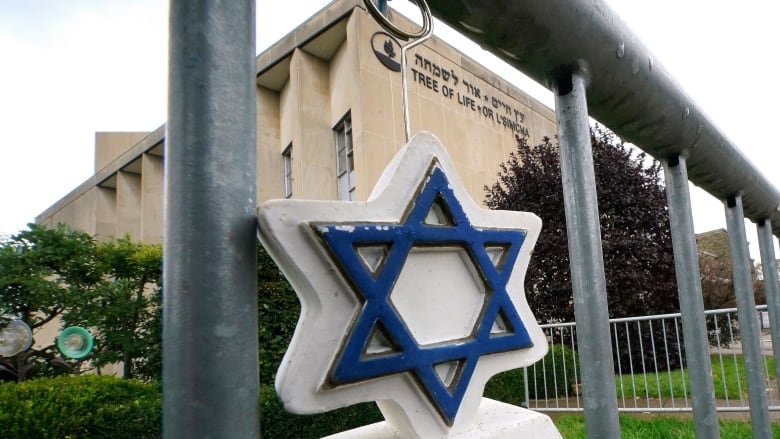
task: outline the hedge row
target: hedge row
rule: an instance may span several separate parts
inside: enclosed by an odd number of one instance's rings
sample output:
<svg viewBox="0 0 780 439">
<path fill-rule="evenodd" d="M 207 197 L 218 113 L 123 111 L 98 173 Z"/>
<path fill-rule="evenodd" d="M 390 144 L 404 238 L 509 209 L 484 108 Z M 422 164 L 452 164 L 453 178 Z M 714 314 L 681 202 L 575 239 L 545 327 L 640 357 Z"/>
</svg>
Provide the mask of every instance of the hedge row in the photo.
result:
<svg viewBox="0 0 780 439">
<path fill-rule="evenodd" d="M 161 434 L 161 390 L 158 384 L 119 379 L 115 377 L 87 375 L 44 378 L 17 383 L 0 383 L 0 438 L 73 439 L 132 439 L 159 438 Z M 316 438 L 379 421 L 383 418 L 374 404 L 361 404 L 319 415 L 301 416 L 287 413 L 273 388 L 261 387 L 261 410 L 263 437 L 276 438 Z"/>
<path fill-rule="evenodd" d="M 110 377 L 84 375 L 44 378 L 17 383 L 0 384 L 0 437 L 76 439 L 110 438 L 115 439 L 158 438 L 161 432 L 161 394 L 159 385 Z M 263 385 L 260 393 L 262 436 L 273 438 L 316 438 L 380 421 L 382 417 L 375 404 L 371 403 L 357 405 L 318 415 L 299 416 L 287 413 L 273 388 Z M 486 385 L 485 396 L 520 406 L 524 401 L 523 370 L 513 370 L 494 376 Z M 551 378 L 554 363 L 559 376 L 565 361 L 570 372 L 573 367 L 573 351 L 556 346 L 546 357 L 543 369 L 541 361 L 536 368 L 537 383 L 547 373 L 548 396 L 552 396 L 556 391 L 561 394 L 574 385 L 573 381 L 561 380 L 555 384 Z M 534 376 L 533 369 L 529 369 L 529 378 Z M 537 385 L 540 393 L 544 390 Z"/>
<path fill-rule="evenodd" d="M 76 439 L 127 438 L 160 438 L 160 389 L 158 385 L 104 376 L 84 375 L 80 376 L 64 376 L 31 380 L 20 383 L 0 383 L 0 438 Z"/>
</svg>

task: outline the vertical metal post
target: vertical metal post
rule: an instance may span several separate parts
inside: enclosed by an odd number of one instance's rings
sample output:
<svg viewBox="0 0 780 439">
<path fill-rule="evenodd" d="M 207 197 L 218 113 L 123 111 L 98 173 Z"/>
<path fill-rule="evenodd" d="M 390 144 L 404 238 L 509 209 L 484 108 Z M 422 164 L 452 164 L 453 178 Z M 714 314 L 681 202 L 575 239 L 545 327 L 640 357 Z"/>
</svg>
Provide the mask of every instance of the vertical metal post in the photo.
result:
<svg viewBox="0 0 780 439">
<path fill-rule="evenodd" d="M 584 407 L 587 436 L 591 439 L 603 438 L 611 439 L 620 437 L 614 369 L 609 327 L 609 317 L 594 169 L 585 90 L 586 86 L 585 79 L 579 72 L 574 72 L 571 77 L 556 85 L 555 103 L 561 154 L 561 165 L 577 332 L 580 342 L 578 346 L 582 375 Z"/>
<path fill-rule="evenodd" d="M 526 409 L 530 408 L 529 388 L 528 373 L 528 367 L 524 367 L 523 369 L 524 387 L 524 401 L 523 408 L 527 408 Z"/>
<path fill-rule="evenodd" d="M 697 372 L 690 374 L 691 390 L 696 437 L 700 439 L 715 439 L 720 438 L 714 391 L 712 369 L 709 353 L 709 348 L 700 275 L 690 199 L 686 161 L 684 157 L 675 157 L 664 163 L 667 196 L 680 308 L 688 370 Z"/>
<path fill-rule="evenodd" d="M 760 333 L 755 308 L 755 302 L 749 254 L 744 222 L 744 216 L 741 196 L 737 195 L 726 200 L 725 207 L 734 286 L 738 311 L 739 327 L 748 388 L 748 399 L 750 407 L 751 423 L 754 438 L 768 439 L 772 438 L 763 375 L 763 364 L 760 346 Z"/>
<path fill-rule="evenodd" d="M 766 295 L 767 307 L 769 313 L 770 323 L 770 329 L 773 351 L 773 355 L 775 359 L 780 359 L 780 285 L 778 279 L 778 270 L 774 247 L 774 238 L 772 234 L 771 222 L 768 220 L 762 220 L 757 223 L 757 228 L 762 265 L 763 281 Z M 780 361 L 775 361 L 775 368 L 776 376 L 780 378 Z M 780 391 L 780 380 L 778 380 L 778 388 Z"/>
<path fill-rule="evenodd" d="M 169 77 L 168 119 L 166 129 L 164 210 L 163 415 L 164 438 L 259 438 L 256 273 L 256 183 L 255 21 L 255 0 L 239 0 L 218 2 L 170 0 Z"/>
</svg>

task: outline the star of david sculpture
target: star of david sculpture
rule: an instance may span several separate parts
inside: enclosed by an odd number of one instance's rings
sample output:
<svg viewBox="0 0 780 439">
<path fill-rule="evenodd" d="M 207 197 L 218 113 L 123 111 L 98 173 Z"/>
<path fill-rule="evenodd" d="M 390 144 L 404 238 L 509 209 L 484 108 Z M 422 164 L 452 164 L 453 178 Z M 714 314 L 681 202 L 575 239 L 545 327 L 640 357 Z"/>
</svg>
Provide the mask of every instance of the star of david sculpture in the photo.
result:
<svg viewBox="0 0 780 439">
<path fill-rule="evenodd" d="M 386 421 L 332 436 L 336 438 L 397 438 L 510 437 L 557 438 L 561 437 L 547 416 L 481 397 L 487 380 L 496 373 L 533 364 L 547 353 L 547 341 L 527 304 L 522 286 L 530 255 L 541 228 L 541 220 L 531 213 L 485 210 L 476 205 L 466 191 L 441 143 L 431 133 L 421 132 L 402 148 L 386 169 L 367 202 L 271 200 L 258 208 L 259 238 L 292 285 L 301 302 L 301 317 L 276 378 L 276 388 L 287 410 L 296 413 L 318 413 L 362 402 L 376 401 Z"/>
</svg>

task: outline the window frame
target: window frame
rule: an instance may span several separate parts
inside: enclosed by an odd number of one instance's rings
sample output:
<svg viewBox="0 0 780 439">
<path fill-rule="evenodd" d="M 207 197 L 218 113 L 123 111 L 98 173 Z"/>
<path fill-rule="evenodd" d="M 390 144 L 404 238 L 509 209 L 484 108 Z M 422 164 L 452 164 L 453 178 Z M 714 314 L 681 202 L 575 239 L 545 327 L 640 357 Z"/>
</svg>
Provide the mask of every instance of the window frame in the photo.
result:
<svg viewBox="0 0 780 439">
<path fill-rule="evenodd" d="M 333 128 L 335 141 L 337 190 L 338 200 L 354 201 L 356 187 L 355 182 L 355 171 L 353 133 L 352 127 L 351 111 L 348 111 L 345 115 Z"/>
<path fill-rule="evenodd" d="M 283 169 L 284 189 L 284 197 L 287 199 L 292 198 L 293 194 L 293 184 L 294 180 L 293 173 L 293 156 L 292 158 L 293 147 L 292 142 L 286 146 L 282 152 Z"/>
</svg>

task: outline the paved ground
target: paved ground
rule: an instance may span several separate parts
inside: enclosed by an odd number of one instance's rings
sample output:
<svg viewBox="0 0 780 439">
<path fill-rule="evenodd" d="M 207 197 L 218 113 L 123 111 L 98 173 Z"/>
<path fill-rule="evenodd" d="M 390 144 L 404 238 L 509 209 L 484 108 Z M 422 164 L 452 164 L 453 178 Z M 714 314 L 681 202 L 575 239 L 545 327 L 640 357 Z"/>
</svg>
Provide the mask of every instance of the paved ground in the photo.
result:
<svg viewBox="0 0 780 439">
<path fill-rule="evenodd" d="M 761 346 L 762 354 L 768 356 L 773 356 L 772 346 L 771 335 L 768 330 L 763 330 L 761 336 L 760 344 Z M 711 349 L 711 353 L 733 353 L 742 354 L 742 344 L 740 340 L 736 342 L 731 344 L 728 348 L 716 349 Z"/>
<path fill-rule="evenodd" d="M 641 418 L 666 417 L 671 417 L 687 419 L 692 417 L 692 411 L 669 411 L 644 411 L 640 411 L 622 412 L 620 413 Z M 737 412 L 725 411 L 718 411 L 718 418 L 724 420 L 750 420 L 750 415 L 749 411 L 741 411 Z M 673 405 L 671 399 L 666 399 L 660 403 L 657 399 L 651 400 L 650 407 L 658 407 L 660 405 L 665 408 L 678 407 L 676 408 L 686 407 L 686 402 L 681 398 L 676 400 Z M 538 408 L 534 406 L 535 401 L 532 401 L 530 409 L 545 413 L 554 419 L 563 415 L 575 413 L 576 412 L 556 411 L 546 411 L 544 404 L 541 400 Z M 770 419 L 774 422 L 780 422 L 780 411 L 769 411 Z M 717 407 L 727 407 L 728 405 L 725 400 L 716 400 Z M 641 407 L 647 406 L 647 402 L 643 399 L 637 402 Z M 571 407 L 576 407 L 576 400 L 572 398 L 569 402 Z M 561 407 L 565 407 L 565 400 L 557 400 Z M 732 406 L 735 405 L 735 401 L 730 401 Z M 622 401 L 618 401 L 618 405 L 622 406 Z M 550 407 L 556 407 L 552 403 Z M 690 407 L 690 400 L 687 407 Z"/>
</svg>

